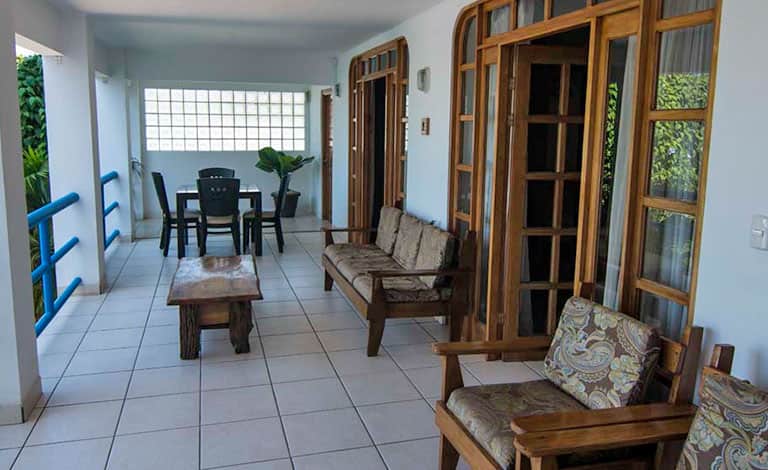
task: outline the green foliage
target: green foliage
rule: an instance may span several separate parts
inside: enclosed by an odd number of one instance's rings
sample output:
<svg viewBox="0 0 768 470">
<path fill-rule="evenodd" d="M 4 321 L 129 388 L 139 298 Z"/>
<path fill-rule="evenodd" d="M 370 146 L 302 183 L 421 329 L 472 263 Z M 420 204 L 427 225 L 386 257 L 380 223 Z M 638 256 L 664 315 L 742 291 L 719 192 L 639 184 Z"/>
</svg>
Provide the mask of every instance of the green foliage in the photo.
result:
<svg viewBox="0 0 768 470">
<path fill-rule="evenodd" d="M 31 147 L 26 148 L 23 152 L 23 161 L 24 177 L 26 192 L 27 207 L 30 212 L 50 202 L 48 156 L 45 150 L 45 146 L 41 144 L 37 148 Z"/>
<path fill-rule="evenodd" d="M 17 57 L 16 61 L 22 137 L 22 147 L 40 149 L 45 152 L 47 150 L 45 106 L 43 89 L 44 85 L 41 56 Z"/>
<path fill-rule="evenodd" d="M 610 199 L 612 194 L 617 153 L 618 137 L 618 131 L 617 127 L 618 121 L 618 83 L 613 82 L 608 85 L 607 96 L 604 149 L 603 162 L 603 175 L 601 185 L 601 206 L 606 207 L 610 204 Z"/>
<path fill-rule="evenodd" d="M 283 152 L 277 151 L 270 147 L 265 147 L 259 151 L 259 160 L 256 164 L 256 167 L 268 173 L 276 173 L 279 179 L 289 175 L 313 161 L 315 157 L 304 157 L 300 155 L 295 157 L 289 155 Z"/>
</svg>

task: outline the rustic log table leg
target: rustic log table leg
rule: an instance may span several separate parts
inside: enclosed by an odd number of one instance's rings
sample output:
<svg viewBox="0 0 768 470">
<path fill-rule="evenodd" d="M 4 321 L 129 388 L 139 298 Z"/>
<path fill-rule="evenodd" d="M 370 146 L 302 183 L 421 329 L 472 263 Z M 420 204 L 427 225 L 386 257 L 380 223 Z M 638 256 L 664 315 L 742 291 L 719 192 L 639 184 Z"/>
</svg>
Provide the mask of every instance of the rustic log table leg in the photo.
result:
<svg viewBox="0 0 768 470">
<path fill-rule="evenodd" d="M 253 322 L 250 302 L 234 302 L 230 304 L 229 324 L 230 334 L 230 340 L 237 354 L 246 353 L 250 353 L 249 335 L 253 328 Z"/>
<path fill-rule="evenodd" d="M 199 309 L 197 305 L 180 305 L 180 356 L 182 360 L 187 360 L 199 358 L 200 344 L 200 328 L 198 314 Z"/>
</svg>

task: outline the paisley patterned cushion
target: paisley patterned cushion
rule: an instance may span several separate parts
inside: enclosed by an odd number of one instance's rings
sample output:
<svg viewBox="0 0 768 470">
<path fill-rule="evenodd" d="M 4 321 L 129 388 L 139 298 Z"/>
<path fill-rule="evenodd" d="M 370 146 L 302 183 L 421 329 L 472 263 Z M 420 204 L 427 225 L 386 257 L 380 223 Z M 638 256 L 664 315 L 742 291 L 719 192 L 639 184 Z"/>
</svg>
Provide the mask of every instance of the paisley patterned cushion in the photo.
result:
<svg viewBox="0 0 768 470">
<path fill-rule="evenodd" d="M 377 245 L 367 245 L 348 243 L 340 243 L 330 245 L 325 248 L 324 253 L 330 261 L 337 265 L 342 261 L 346 259 L 369 256 L 376 254 L 385 255 L 385 254 Z"/>
<path fill-rule="evenodd" d="M 660 349 L 660 339 L 656 331 L 649 326 L 632 318 L 585 299 L 573 297 L 565 305 L 559 325 L 545 360 L 545 374 L 553 383 L 591 409 L 600 409 L 620 407 L 636 404 L 643 399 L 647 383 L 659 357 Z"/>
<path fill-rule="evenodd" d="M 417 256 L 422 235 L 424 223 L 412 216 L 405 214 L 401 218 L 400 223 L 400 227 L 398 231 L 393 253 L 393 258 L 406 269 L 413 269 L 416 263 Z"/>
<path fill-rule="evenodd" d="M 376 253 L 372 252 L 368 253 L 364 252 L 357 256 L 340 261 L 336 266 L 342 275 L 351 282 L 359 276 L 371 271 L 380 270 L 402 270 L 401 266 L 391 258 L 382 253 Z"/>
<path fill-rule="evenodd" d="M 450 289 L 446 288 L 432 288 L 423 283 L 418 277 L 400 277 L 396 278 L 386 278 L 382 279 L 386 301 L 394 303 L 403 302 L 432 302 L 450 299 Z M 372 300 L 372 277 L 368 275 L 361 275 L 356 278 L 353 283 L 354 288 L 370 303 Z"/>
<path fill-rule="evenodd" d="M 423 229 L 422 236 L 415 265 L 415 269 L 444 269 L 448 268 L 453 264 L 456 248 L 455 249 L 456 238 L 451 234 L 431 225 L 425 225 Z M 432 287 L 444 286 L 447 283 L 445 277 L 431 276 L 420 276 L 422 282 Z"/>
<path fill-rule="evenodd" d="M 677 470 L 700 469 L 768 469 L 768 394 L 747 383 L 730 376 L 713 374 L 705 377 L 701 395 L 701 404 L 694 419 L 677 466 Z"/>
<path fill-rule="evenodd" d="M 402 214 L 401 210 L 394 207 L 382 207 L 376 237 L 376 245 L 386 254 L 391 255 L 395 244 Z"/>
<path fill-rule="evenodd" d="M 511 420 L 516 417 L 570 410 L 583 410 L 584 406 L 546 380 L 519 383 L 477 386 L 458 389 L 452 392 L 446 405 L 472 435 L 495 459 L 502 468 L 513 470 L 515 458 L 514 440 L 515 436 L 510 427 Z"/>
</svg>

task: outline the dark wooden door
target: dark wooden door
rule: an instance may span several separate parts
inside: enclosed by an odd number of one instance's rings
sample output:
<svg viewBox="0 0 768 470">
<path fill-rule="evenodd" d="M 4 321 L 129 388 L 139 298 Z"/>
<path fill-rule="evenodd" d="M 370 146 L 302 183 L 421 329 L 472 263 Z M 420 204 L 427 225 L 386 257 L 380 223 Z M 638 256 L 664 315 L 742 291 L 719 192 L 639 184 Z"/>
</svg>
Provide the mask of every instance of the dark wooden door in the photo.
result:
<svg viewBox="0 0 768 470">
<path fill-rule="evenodd" d="M 322 204 L 321 213 L 323 221 L 332 222 L 332 171 L 333 149 L 332 116 L 332 90 L 323 90 L 321 106 L 322 122 Z"/>
</svg>

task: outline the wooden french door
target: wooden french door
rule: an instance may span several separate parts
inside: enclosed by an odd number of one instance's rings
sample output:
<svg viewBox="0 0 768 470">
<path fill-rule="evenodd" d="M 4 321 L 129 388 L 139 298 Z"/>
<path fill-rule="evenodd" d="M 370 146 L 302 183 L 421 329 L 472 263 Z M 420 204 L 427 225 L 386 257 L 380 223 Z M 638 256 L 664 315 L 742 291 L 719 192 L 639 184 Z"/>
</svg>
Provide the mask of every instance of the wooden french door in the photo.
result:
<svg viewBox="0 0 768 470">
<path fill-rule="evenodd" d="M 511 85 L 512 89 L 510 131 L 511 136 L 505 256 L 503 338 L 540 337 L 543 348 L 549 344 L 564 303 L 574 292 L 584 129 L 587 85 L 587 51 L 581 47 L 527 46 L 514 46 L 509 51 L 512 66 Z"/>
<path fill-rule="evenodd" d="M 329 89 L 322 92 L 321 112 L 322 118 L 322 200 L 321 204 L 322 220 L 332 222 L 332 170 L 333 148 L 332 123 L 332 91 Z"/>
</svg>

